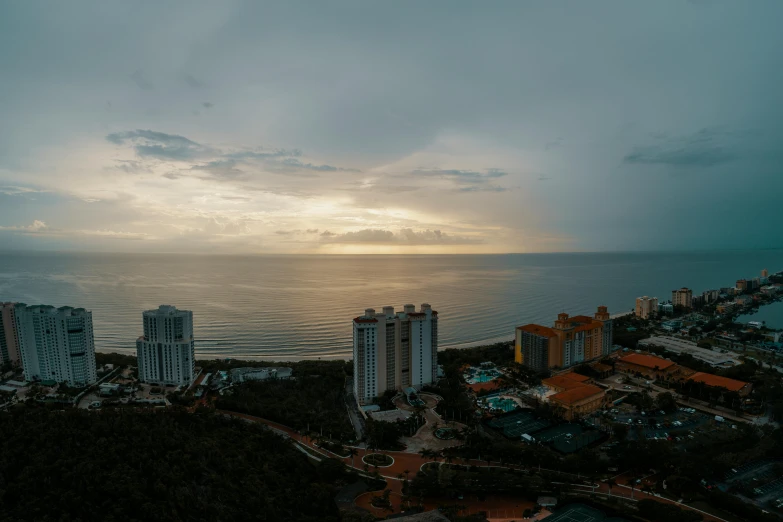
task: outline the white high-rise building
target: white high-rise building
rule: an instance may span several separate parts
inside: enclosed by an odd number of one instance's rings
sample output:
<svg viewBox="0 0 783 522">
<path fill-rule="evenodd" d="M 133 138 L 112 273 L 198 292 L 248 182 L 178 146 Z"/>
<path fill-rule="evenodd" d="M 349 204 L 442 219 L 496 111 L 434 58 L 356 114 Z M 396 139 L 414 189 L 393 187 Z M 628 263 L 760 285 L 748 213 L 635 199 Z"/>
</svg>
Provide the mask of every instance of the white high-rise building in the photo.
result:
<svg viewBox="0 0 783 522">
<path fill-rule="evenodd" d="M 49 381 L 64 382 L 73 387 L 89 385 L 97 381 L 93 329 L 91 312 L 82 308 L 43 306 L 45 305 L 29 306 L 18 302 L 14 307 L 14 316 L 20 356 L 26 381 Z"/>
<path fill-rule="evenodd" d="M 18 366 L 20 363 L 19 344 L 17 327 L 15 317 L 15 303 L 9 302 L 4 303 L 0 302 L 0 365 L 10 364 L 12 366 Z"/>
<path fill-rule="evenodd" d="M 645 319 L 649 319 L 658 312 L 658 301 L 657 297 L 652 297 L 644 296 L 636 299 L 635 316 Z"/>
<path fill-rule="evenodd" d="M 173 306 L 162 305 L 156 310 L 143 311 L 143 321 L 144 335 L 136 341 L 139 378 L 143 382 L 166 385 L 188 386 L 194 381 L 195 363 L 192 311 L 180 310 Z"/>
<path fill-rule="evenodd" d="M 374 309 L 366 309 L 364 315 L 353 319 L 354 395 L 360 405 L 371 403 L 372 399 L 382 394 L 387 390 L 400 390 L 410 387 L 420 389 L 423 385 L 431 383 L 436 379 L 438 335 L 437 324 L 438 314 L 427 304 L 423 304 L 419 312 L 415 311 L 414 305 L 404 305 L 404 311 L 395 313 L 393 306 L 384 307 L 382 313 L 376 313 Z"/>
</svg>

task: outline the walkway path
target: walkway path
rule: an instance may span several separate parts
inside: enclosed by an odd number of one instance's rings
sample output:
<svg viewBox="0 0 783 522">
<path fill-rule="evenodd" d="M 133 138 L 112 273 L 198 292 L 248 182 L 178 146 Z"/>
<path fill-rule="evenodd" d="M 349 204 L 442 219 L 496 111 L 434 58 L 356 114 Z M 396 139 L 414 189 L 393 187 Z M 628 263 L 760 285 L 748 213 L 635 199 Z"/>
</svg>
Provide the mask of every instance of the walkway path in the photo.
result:
<svg viewBox="0 0 783 522">
<path fill-rule="evenodd" d="M 369 452 L 364 448 L 354 448 L 357 453 L 354 457 L 340 458 L 316 446 L 313 440 L 284 425 L 255 416 L 221 410 L 217 410 L 218 413 L 264 424 L 325 457 L 337 458 L 355 470 L 363 470 L 362 457 Z M 413 453 L 390 451 L 378 451 L 393 458 L 394 462 L 390 467 L 376 468 L 380 475 L 387 479 L 387 484 L 393 493 L 401 494 L 401 478 L 409 477 L 413 478 L 423 465 L 433 461 Z M 633 490 L 628 486 L 618 484 L 611 488 L 605 483 L 597 483 L 592 486 L 573 483 L 569 485 L 576 491 L 593 492 L 635 500 L 650 499 L 676 505 L 682 508 L 699 512 L 707 522 L 728 522 L 716 516 L 708 514 L 698 509 L 667 498 L 645 493 L 638 490 Z M 475 460 L 460 460 L 455 460 L 455 464 L 464 464 L 480 467 L 503 467 L 511 469 L 527 469 L 522 466 Z M 513 508 L 498 496 L 498 507 L 488 501 L 491 497 L 474 507 L 489 510 L 515 509 L 523 503 L 517 500 Z M 356 506 L 367 507 L 373 494 L 366 493 L 356 498 Z M 459 502 L 464 505 L 474 505 L 470 498 Z M 384 511 L 371 507 L 370 512 L 380 515 Z M 375 471 L 375 467 L 370 467 L 368 471 Z M 536 468 L 528 468 L 531 472 L 535 472 Z M 396 506 L 399 508 L 399 499 Z"/>
</svg>

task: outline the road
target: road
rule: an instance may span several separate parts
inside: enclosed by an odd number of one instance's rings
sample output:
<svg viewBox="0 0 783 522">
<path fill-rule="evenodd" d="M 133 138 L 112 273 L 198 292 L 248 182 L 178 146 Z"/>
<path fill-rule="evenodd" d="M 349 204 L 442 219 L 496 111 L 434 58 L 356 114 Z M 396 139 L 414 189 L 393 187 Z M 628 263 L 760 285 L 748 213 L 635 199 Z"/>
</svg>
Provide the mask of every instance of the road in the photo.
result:
<svg viewBox="0 0 783 522">
<path fill-rule="evenodd" d="M 364 420 L 357 408 L 358 408 L 356 401 L 353 397 L 353 387 L 350 378 L 346 378 L 345 388 L 346 400 L 345 398 L 346 409 L 351 423 L 355 431 L 357 441 L 361 441 L 364 437 Z"/>
<path fill-rule="evenodd" d="M 360 471 L 364 470 L 363 458 L 368 452 L 366 448 L 359 447 L 353 448 L 356 452 L 355 456 L 342 458 L 315 446 L 314 441 L 284 425 L 258 417 L 229 411 L 217 410 L 218 413 L 263 424 L 271 428 L 276 432 L 288 437 L 312 451 L 325 457 L 337 458 L 353 469 Z M 394 460 L 390 466 L 376 468 L 380 475 L 385 478 L 393 493 L 401 489 L 400 482 L 402 478 L 415 476 L 424 464 L 431 462 L 443 462 L 442 459 L 425 459 L 418 454 L 395 451 L 380 451 Z M 728 522 L 723 519 L 706 513 L 696 508 L 662 497 L 649 494 L 618 484 L 611 488 L 605 483 L 597 483 L 591 486 L 583 484 L 571 483 L 572 490 L 590 492 L 597 492 L 636 500 L 649 499 L 676 505 L 682 508 L 700 512 L 708 522 Z M 480 467 L 491 467 L 511 469 L 526 469 L 532 473 L 537 469 L 514 465 L 503 465 L 502 463 L 471 459 L 457 459 L 454 463 Z M 485 501 L 481 505 L 482 509 L 510 509 L 507 503 L 496 507 Z M 371 465 L 367 470 L 376 471 Z M 360 496 L 357 501 L 364 497 Z"/>
</svg>

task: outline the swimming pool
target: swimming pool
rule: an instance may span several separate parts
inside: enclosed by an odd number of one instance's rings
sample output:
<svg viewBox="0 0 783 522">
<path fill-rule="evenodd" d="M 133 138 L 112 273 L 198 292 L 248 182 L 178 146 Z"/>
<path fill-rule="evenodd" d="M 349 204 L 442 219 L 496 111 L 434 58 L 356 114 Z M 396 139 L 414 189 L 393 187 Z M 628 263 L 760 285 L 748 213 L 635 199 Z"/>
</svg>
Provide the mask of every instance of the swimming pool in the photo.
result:
<svg viewBox="0 0 783 522">
<path fill-rule="evenodd" d="M 516 402 L 511 399 L 507 399 L 496 397 L 487 399 L 487 403 L 488 407 L 493 409 L 500 410 L 504 412 L 508 412 L 513 410 L 517 408 Z"/>
<path fill-rule="evenodd" d="M 496 370 L 480 370 L 476 371 L 471 371 L 465 375 L 466 381 L 469 384 L 484 383 L 489 382 L 497 378 L 501 374 Z"/>
</svg>

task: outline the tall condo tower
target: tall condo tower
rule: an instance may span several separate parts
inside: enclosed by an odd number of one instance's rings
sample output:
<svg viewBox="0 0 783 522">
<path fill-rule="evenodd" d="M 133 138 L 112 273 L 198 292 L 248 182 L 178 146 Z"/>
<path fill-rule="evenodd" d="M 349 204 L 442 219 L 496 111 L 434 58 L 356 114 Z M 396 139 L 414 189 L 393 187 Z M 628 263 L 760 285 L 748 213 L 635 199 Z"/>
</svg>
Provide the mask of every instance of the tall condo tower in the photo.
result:
<svg viewBox="0 0 783 522">
<path fill-rule="evenodd" d="M 17 367 L 20 363 L 19 343 L 18 334 L 15 317 L 15 303 L 8 302 L 6 303 L 0 303 L 0 365 L 10 364 Z"/>
<path fill-rule="evenodd" d="M 366 309 L 364 315 L 354 318 L 353 326 L 354 395 L 360 405 L 371 403 L 373 399 L 388 390 L 399 390 L 410 387 L 419 389 L 424 385 L 432 383 L 437 376 L 438 312 L 432 310 L 430 304 L 422 304 L 420 310 L 416 313 L 414 305 L 406 304 L 401 312 L 395 312 L 394 307 L 386 306 L 380 314 L 371 308 Z"/>
<path fill-rule="evenodd" d="M 687 309 L 692 309 L 692 290 L 684 287 L 683 288 L 672 291 L 672 304 L 675 306 L 681 306 Z"/>
<path fill-rule="evenodd" d="M 653 317 L 657 314 L 658 306 L 658 301 L 657 297 L 651 297 L 645 296 L 636 298 L 635 312 L 635 316 L 644 319 L 649 319 Z"/>
<path fill-rule="evenodd" d="M 167 385 L 188 386 L 193 382 L 195 370 L 195 360 L 193 330 L 193 311 L 179 310 L 175 306 L 162 305 L 156 310 L 143 311 L 143 321 L 144 335 L 136 341 L 139 379 L 143 382 Z"/>
<path fill-rule="evenodd" d="M 515 331 L 515 361 L 537 371 L 544 371 L 550 368 L 565 368 L 590 360 L 594 360 L 611 353 L 613 344 L 613 323 L 606 306 L 599 306 L 593 317 L 582 315 L 571 317 L 566 313 L 559 313 L 553 327 L 531 324 L 517 327 Z"/>
<path fill-rule="evenodd" d="M 65 382 L 72 387 L 85 386 L 93 383 L 97 380 L 92 319 L 92 313 L 82 308 L 74 308 L 66 306 L 58 308 L 43 305 L 29 306 L 22 303 L 15 303 L 13 312 L 20 356 L 26 381 L 48 381 Z"/>
</svg>

